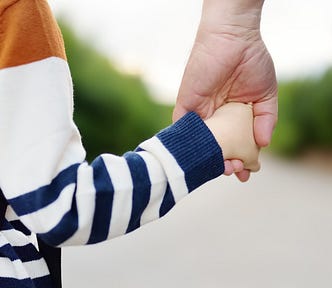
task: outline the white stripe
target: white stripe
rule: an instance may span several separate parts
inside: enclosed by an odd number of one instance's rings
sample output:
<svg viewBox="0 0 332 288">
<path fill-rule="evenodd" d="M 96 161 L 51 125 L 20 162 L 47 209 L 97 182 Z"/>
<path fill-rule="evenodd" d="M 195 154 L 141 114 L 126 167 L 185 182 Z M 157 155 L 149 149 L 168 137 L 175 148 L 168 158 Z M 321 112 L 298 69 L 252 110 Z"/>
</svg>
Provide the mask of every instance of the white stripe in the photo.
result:
<svg viewBox="0 0 332 288">
<path fill-rule="evenodd" d="M 0 247 L 5 246 L 3 245 L 9 244 L 12 246 L 24 246 L 30 244 L 35 245 L 33 246 L 38 247 L 37 239 L 35 234 L 28 235 L 28 236 L 17 230 L 13 229 L 9 230 L 6 230 L 0 231 Z"/>
<path fill-rule="evenodd" d="M 2 247 L 10 243 L 8 241 L 2 234 L 2 231 L 0 231 L 0 247 Z"/>
<path fill-rule="evenodd" d="M 7 208 L 6 212 L 5 217 L 7 220 L 8 221 L 14 221 L 19 219 L 18 217 L 10 205 L 8 205 Z"/>
<path fill-rule="evenodd" d="M 7 207 L 6 215 L 5 216 L 7 221 L 11 222 L 12 221 L 20 221 L 19 217 L 18 217 L 13 209 L 9 204 Z M 37 243 L 36 234 L 35 236 L 32 232 L 29 236 L 25 235 L 25 236 L 31 244 L 32 244 L 36 247 L 37 247 Z M 16 230 L 14 230 L 18 233 L 23 233 L 23 232 Z"/>
<path fill-rule="evenodd" d="M 167 175 L 168 181 L 172 190 L 175 201 L 176 203 L 188 194 L 188 189 L 185 181 L 185 177 L 184 172 L 178 164 L 176 160 L 173 156 L 156 136 L 155 136 L 141 143 L 140 147 L 147 151 L 152 153 L 161 163 Z"/>
<path fill-rule="evenodd" d="M 161 165 L 151 153 L 147 152 L 139 152 L 138 154 L 143 158 L 146 164 L 151 184 L 150 199 L 148 204 L 142 215 L 140 224 L 142 225 L 159 218 L 160 213 L 159 212 L 162 201 L 165 194 L 166 189 L 167 185 L 167 181 L 165 173 Z"/>
<path fill-rule="evenodd" d="M 50 274 L 45 261 L 42 257 L 41 259 L 27 262 L 23 262 L 19 259 L 12 261 L 9 259 L 4 257 L 0 257 L 0 277 L 15 278 L 21 280 L 21 279 L 32 278 L 32 279 L 42 277 Z"/>
<path fill-rule="evenodd" d="M 31 244 L 32 244 L 37 248 L 35 249 L 39 250 L 38 247 L 38 243 L 36 234 L 32 233 L 31 235 L 27 236 L 27 238 Z"/>
<path fill-rule="evenodd" d="M 49 275 L 49 271 L 44 259 L 42 257 L 41 259 L 33 261 L 27 262 L 23 262 L 23 264 L 28 274 L 32 279 L 42 277 L 48 275 Z"/>
<path fill-rule="evenodd" d="M 33 261 L 27 262 L 23 262 L 19 259 L 12 261 L 7 258 L 0 257 L 0 277 L 12 278 L 20 280 L 30 278 L 37 278 L 49 275 L 49 271 L 46 264 L 44 259 Z"/>
<path fill-rule="evenodd" d="M 96 193 L 93 180 L 93 168 L 86 163 L 85 163 L 80 166 L 78 170 L 77 187 L 76 196 L 78 215 L 79 227 L 75 234 L 69 239 L 65 242 L 60 245 L 65 246 L 83 244 L 87 244 L 90 234 L 94 216 L 95 206 L 95 199 Z"/>
<path fill-rule="evenodd" d="M 14 261 L 10 261 L 10 259 L 0 257 L 0 277 L 4 277 L 13 278 L 19 279 L 19 280 L 28 278 L 30 277 L 22 263 L 19 259 Z"/>
<path fill-rule="evenodd" d="M 17 246 L 19 247 L 27 245 L 31 243 L 30 241 L 30 237 L 26 236 L 22 233 L 14 229 L 10 229 L 12 230 L 5 230 L 1 231 L 2 236 L 12 245 L 10 246 Z M 0 240 L 2 238 L 1 236 Z"/>
<path fill-rule="evenodd" d="M 22 222 L 29 229 L 35 233 L 44 233 L 48 232 L 56 226 L 67 212 L 71 209 L 72 202 L 76 184 L 70 184 L 63 189 L 58 199 L 49 205 L 33 213 L 25 215 L 20 218 Z"/>
<path fill-rule="evenodd" d="M 71 77 L 67 62 L 57 57 L 52 57 L 35 62 L 0 70 L 0 136 L 7 141 L 0 141 L 0 176 L 1 186 L 8 199 L 16 197 L 50 183 L 58 172 L 74 163 L 83 163 L 85 156 L 85 152 L 82 146 L 79 133 L 72 119 L 73 106 Z"/>
<path fill-rule="evenodd" d="M 128 227 L 131 215 L 132 205 L 133 189 L 133 185 L 130 171 L 125 158 L 109 154 L 106 154 L 102 156 L 108 172 L 112 181 L 114 192 L 112 212 L 110 228 L 108 238 L 113 238 L 125 234 Z"/>
</svg>

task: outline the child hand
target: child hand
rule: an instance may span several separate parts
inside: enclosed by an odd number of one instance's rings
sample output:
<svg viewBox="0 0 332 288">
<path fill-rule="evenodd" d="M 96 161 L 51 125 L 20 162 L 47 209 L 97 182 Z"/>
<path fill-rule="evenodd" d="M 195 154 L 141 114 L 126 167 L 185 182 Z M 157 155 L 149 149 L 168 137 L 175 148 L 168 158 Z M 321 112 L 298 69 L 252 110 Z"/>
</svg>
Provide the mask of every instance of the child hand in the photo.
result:
<svg viewBox="0 0 332 288">
<path fill-rule="evenodd" d="M 205 120 L 205 123 L 211 131 L 218 143 L 222 147 L 223 155 L 225 160 L 238 159 L 243 161 L 245 169 L 255 172 L 260 169 L 260 165 L 258 161 L 259 149 L 255 141 L 253 131 L 253 113 L 252 106 L 249 104 L 230 102 L 217 109 L 210 119 Z"/>
</svg>

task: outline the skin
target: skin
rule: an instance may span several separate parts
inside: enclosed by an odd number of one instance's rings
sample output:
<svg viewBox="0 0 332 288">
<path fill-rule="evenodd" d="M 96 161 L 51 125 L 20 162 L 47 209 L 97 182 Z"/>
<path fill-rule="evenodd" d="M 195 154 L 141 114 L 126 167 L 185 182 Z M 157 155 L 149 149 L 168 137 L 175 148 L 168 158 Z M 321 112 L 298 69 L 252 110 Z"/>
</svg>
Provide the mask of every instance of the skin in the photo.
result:
<svg viewBox="0 0 332 288">
<path fill-rule="evenodd" d="M 212 133 L 222 149 L 224 158 L 229 159 L 235 158 L 241 160 L 245 168 L 251 171 L 257 171 L 260 169 L 260 165 L 258 161 L 259 149 L 255 141 L 253 133 L 253 110 L 251 105 L 241 103 L 231 102 L 219 107 L 209 119 L 205 120 L 205 123 Z"/>
<path fill-rule="evenodd" d="M 173 115 L 174 122 L 189 111 L 196 111 L 203 119 L 207 119 L 221 106 L 228 102 L 252 103 L 254 120 L 253 128 L 255 141 L 259 147 L 267 146 L 270 142 L 277 119 L 277 83 L 273 61 L 261 37 L 260 30 L 260 19 L 263 4 L 263 0 L 205 0 L 203 6 L 201 20 L 191 54 L 184 73 Z M 236 174 L 240 181 L 248 181 L 251 169 L 247 169 L 241 159 L 233 158 L 225 158 L 226 175 Z"/>
</svg>

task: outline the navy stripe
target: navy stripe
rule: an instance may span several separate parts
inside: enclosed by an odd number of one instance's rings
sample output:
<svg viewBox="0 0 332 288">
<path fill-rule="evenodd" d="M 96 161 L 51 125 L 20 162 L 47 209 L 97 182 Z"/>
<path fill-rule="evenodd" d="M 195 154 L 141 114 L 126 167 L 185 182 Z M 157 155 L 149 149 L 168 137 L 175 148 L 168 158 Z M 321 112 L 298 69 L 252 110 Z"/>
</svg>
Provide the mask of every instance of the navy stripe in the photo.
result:
<svg viewBox="0 0 332 288">
<path fill-rule="evenodd" d="M 175 202 L 173 194 L 171 189 L 168 183 L 167 186 L 165 194 L 162 202 L 160 207 L 159 214 L 160 217 L 164 216 L 175 204 Z"/>
<path fill-rule="evenodd" d="M 15 260 L 19 259 L 19 258 L 15 251 L 11 245 L 7 243 L 7 244 L 3 245 L 5 246 L 0 247 L 0 257 L 3 258 L 7 258 L 11 261 L 15 261 Z"/>
<path fill-rule="evenodd" d="M 31 235 L 31 231 L 26 228 L 19 220 L 10 221 L 10 222 L 5 219 L 5 220 L 1 229 L 2 231 L 11 230 L 13 229 L 17 231 L 22 233 L 27 236 Z"/>
<path fill-rule="evenodd" d="M 14 220 L 9 222 L 15 230 L 17 230 L 21 232 L 27 236 L 31 235 L 31 231 L 27 228 L 24 225 L 21 221 L 17 220 Z"/>
<path fill-rule="evenodd" d="M 33 279 L 34 285 L 35 285 L 34 288 L 50 288 L 55 287 L 54 282 L 53 284 L 52 279 L 49 275 Z"/>
<path fill-rule="evenodd" d="M 78 228 L 78 216 L 76 198 L 76 187 L 74 192 L 71 209 L 65 214 L 61 220 L 53 229 L 46 233 L 40 234 L 37 235 L 47 244 L 51 246 L 58 246 L 62 243 L 67 240 L 72 236 L 74 235 Z"/>
<path fill-rule="evenodd" d="M 12 261 L 19 259 L 23 262 L 27 262 L 41 259 L 42 257 L 33 244 L 30 243 L 24 246 L 14 246 L 14 247 L 9 244 L 3 245 L 0 249 L 0 255 L 9 259 Z"/>
<path fill-rule="evenodd" d="M 80 164 L 74 164 L 60 172 L 52 181 L 51 184 L 43 186 L 38 189 L 12 199 L 8 200 L 9 204 L 13 207 L 17 215 L 21 216 L 32 213 L 41 209 L 45 207 L 55 201 L 59 196 L 62 190 L 67 186 L 73 183 L 76 183 L 77 177 L 77 170 Z"/>
<path fill-rule="evenodd" d="M 140 222 L 141 216 L 144 210 L 148 204 L 150 199 L 151 187 L 151 183 L 149 178 L 149 174 L 147 169 L 146 164 L 142 157 L 138 154 L 133 152 L 128 152 L 123 156 L 126 160 L 130 170 L 133 183 L 133 189 L 132 210 L 130 220 L 127 229 L 126 234 L 136 229 L 140 226 Z"/>
<path fill-rule="evenodd" d="M 163 130 L 157 134 L 157 137 L 174 157 L 179 165 L 185 173 L 185 178 L 189 193 L 206 182 L 219 176 L 224 172 L 224 163 L 221 149 L 211 132 L 198 115 L 193 112 L 187 113 L 187 114 L 174 124 Z"/>
<path fill-rule="evenodd" d="M 106 240 L 109 234 L 110 222 L 112 211 L 114 192 L 114 188 L 105 164 L 101 156 L 95 159 L 91 165 L 93 167 L 93 171 L 94 185 L 96 190 L 95 207 L 93 222 L 90 236 L 87 244 L 91 244 L 100 242 Z"/>
<path fill-rule="evenodd" d="M 37 287 L 30 278 L 28 279 L 21 279 L 21 280 L 14 278 L 0 277 L 0 287 L 3 288 L 35 288 Z M 39 288 L 53 287 L 52 284 L 49 286 L 38 286 L 38 288 Z"/>
<path fill-rule="evenodd" d="M 6 199 L 3 194 L 2 190 L 0 188 L 0 229 L 5 220 L 5 215 L 7 208 L 7 203 Z"/>
<path fill-rule="evenodd" d="M 9 223 L 11 222 L 8 222 L 5 218 L 5 220 L 1 228 L 2 231 L 11 230 L 13 229 L 13 226 Z"/>
<path fill-rule="evenodd" d="M 15 251 L 19 259 L 23 262 L 27 262 L 35 260 L 38 260 L 42 258 L 41 254 L 39 253 L 33 244 L 30 243 L 24 246 L 14 246 L 13 248 Z"/>
<path fill-rule="evenodd" d="M 219 160 L 219 159 L 223 159 L 221 155 L 222 154 L 218 155 L 215 155 L 215 158 L 211 158 L 205 159 L 201 162 L 200 167 L 192 170 L 188 173 L 185 174 L 185 180 L 187 184 L 188 190 L 190 192 L 191 192 L 200 186 L 209 181 L 216 178 L 224 173 L 224 164 L 223 160 Z"/>
</svg>

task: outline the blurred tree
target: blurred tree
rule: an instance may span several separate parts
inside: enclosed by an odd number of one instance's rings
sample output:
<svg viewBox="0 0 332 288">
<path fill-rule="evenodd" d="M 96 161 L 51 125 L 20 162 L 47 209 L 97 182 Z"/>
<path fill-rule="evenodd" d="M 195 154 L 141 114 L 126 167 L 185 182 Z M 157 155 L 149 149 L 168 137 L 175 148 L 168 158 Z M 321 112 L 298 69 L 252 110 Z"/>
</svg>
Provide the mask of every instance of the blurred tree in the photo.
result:
<svg viewBox="0 0 332 288">
<path fill-rule="evenodd" d="M 65 41 L 67 54 L 74 84 L 75 106 L 74 119 L 80 129 L 89 160 L 93 159 L 96 155 L 106 152 L 117 154 L 121 154 L 128 150 L 132 150 L 140 143 L 171 123 L 171 115 L 172 107 L 159 104 L 152 100 L 151 96 L 139 76 L 128 75 L 118 71 L 108 58 L 99 53 L 91 44 L 78 38 L 68 26 L 62 23 L 61 28 Z M 332 149 L 332 68 L 317 78 L 312 78 L 289 81 L 280 83 L 279 88 L 279 120 L 271 144 L 271 150 L 284 155 L 294 156 L 308 149 Z"/>
<path fill-rule="evenodd" d="M 322 75 L 316 78 L 312 78 L 297 80 L 281 83 L 279 86 L 279 119 L 277 127 L 273 137 L 271 146 L 272 150 L 286 155 L 293 156 L 297 155 L 308 150 L 332 150 L 332 67 Z"/>
<path fill-rule="evenodd" d="M 65 43 L 68 60 L 72 75 L 74 86 L 74 98 L 75 102 L 74 119 L 79 128 L 82 135 L 83 142 L 88 154 L 89 161 L 99 154 L 104 153 L 121 154 L 127 151 L 135 149 L 137 145 L 171 123 L 171 115 L 172 107 L 159 104 L 152 100 L 148 91 L 139 76 L 127 75 L 117 70 L 110 60 L 97 51 L 92 45 L 79 39 L 67 25 L 60 21 Z"/>
</svg>

